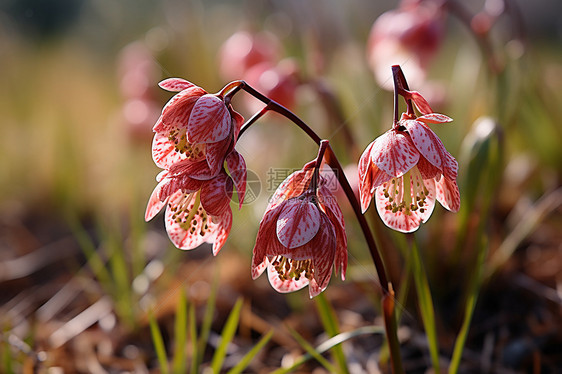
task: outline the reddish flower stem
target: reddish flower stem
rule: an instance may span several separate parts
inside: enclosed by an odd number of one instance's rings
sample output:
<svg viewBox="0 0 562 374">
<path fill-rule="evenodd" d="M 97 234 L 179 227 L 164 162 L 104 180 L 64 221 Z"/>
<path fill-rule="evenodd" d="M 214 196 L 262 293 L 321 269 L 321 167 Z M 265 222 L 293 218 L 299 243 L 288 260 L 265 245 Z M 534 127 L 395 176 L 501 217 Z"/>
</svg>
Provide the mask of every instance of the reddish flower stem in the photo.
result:
<svg viewBox="0 0 562 374">
<path fill-rule="evenodd" d="M 278 103 L 270 99 L 253 88 L 243 81 L 237 81 L 237 90 L 242 89 L 267 105 L 242 126 L 239 137 L 264 113 L 270 110 L 282 115 L 291 121 L 304 131 L 308 136 L 320 146 L 316 167 L 320 166 L 322 153 L 326 152 L 324 157 L 327 163 L 334 171 L 342 188 L 352 207 L 361 228 L 374 263 L 383 293 L 383 313 L 385 324 L 386 335 L 391 354 L 391 360 L 392 372 L 396 374 L 404 373 L 401 363 L 400 345 L 397 336 L 397 332 L 396 315 L 394 309 L 394 292 L 386 272 L 383 261 L 375 242 L 373 234 L 365 217 L 362 213 L 358 202 L 341 165 L 331 147 L 327 141 L 321 139 L 308 125 L 292 112 Z"/>
<path fill-rule="evenodd" d="M 400 118 L 399 115 L 399 111 L 398 96 L 400 95 L 404 96 L 402 93 L 404 90 L 409 91 L 409 87 L 403 72 L 399 65 L 393 65 L 392 69 L 394 84 L 394 119 L 393 123 L 396 126 Z M 411 99 L 404 97 L 407 105 L 407 113 L 410 117 L 415 115 L 413 104 Z"/>
<path fill-rule="evenodd" d="M 315 195 L 317 190 L 318 184 L 319 172 L 322 160 L 324 156 L 326 150 L 329 146 L 329 141 L 327 140 L 322 140 L 319 145 L 318 155 L 317 156 L 313 174 L 311 182 L 310 189 Z"/>
</svg>

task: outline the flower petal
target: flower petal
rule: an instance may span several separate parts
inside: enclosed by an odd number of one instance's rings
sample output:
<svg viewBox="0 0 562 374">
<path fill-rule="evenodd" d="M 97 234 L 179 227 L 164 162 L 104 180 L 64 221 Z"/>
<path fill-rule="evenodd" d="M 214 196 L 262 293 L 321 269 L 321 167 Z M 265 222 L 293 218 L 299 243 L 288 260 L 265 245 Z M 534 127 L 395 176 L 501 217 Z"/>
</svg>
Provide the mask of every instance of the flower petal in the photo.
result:
<svg viewBox="0 0 562 374">
<path fill-rule="evenodd" d="M 454 120 L 453 119 L 443 114 L 435 113 L 429 113 L 427 114 L 426 114 L 416 118 L 416 120 L 423 121 L 421 122 L 435 124 L 452 122 Z"/>
<path fill-rule="evenodd" d="M 195 104 L 191 113 L 187 127 L 187 138 L 190 143 L 211 143 L 220 141 L 224 139 L 229 135 L 232 125 L 232 118 L 223 101 L 215 95 L 207 94 L 201 97 Z"/>
<path fill-rule="evenodd" d="M 422 114 L 426 115 L 427 114 L 433 113 L 433 111 L 429 104 L 426 100 L 419 92 L 415 91 L 410 91 L 410 98 L 413 100 L 414 104 Z"/>
<path fill-rule="evenodd" d="M 150 221 L 166 204 L 166 202 L 160 200 L 160 194 L 162 187 L 162 183 L 159 183 L 153 191 L 149 199 L 145 213 L 145 221 Z"/>
<path fill-rule="evenodd" d="M 166 136 L 161 133 L 156 133 L 153 139 L 152 146 L 152 154 L 153 160 L 158 167 L 163 168 L 169 168 L 173 164 L 183 159 L 186 159 L 184 155 L 176 151 L 174 143 L 169 140 L 167 136 Z"/>
<path fill-rule="evenodd" d="M 423 212 L 419 209 L 415 211 L 411 211 L 410 214 L 406 214 L 400 211 L 393 213 L 392 210 L 386 209 L 387 199 L 384 195 L 384 188 L 388 188 L 388 182 L 380 186 L 376 189 L 375 198 L 376 206 L 380 217 L 387 226 L 395 230 L 406 233 L 416 231 L 422 222 L 426 222 L 432 214 L 435 204 L 435 185 L 432 179 L 423 181 L 425 186 L 429 192 L 426 198 L 426 205 Z M 413 185 L 411 185 L 411 190 L 413 190 Z"/>
<path fill-rule="evenodd" d="M 292 249 L 303 245 L 311 241 L 318 232 L 320 225 L 320 213 L 318 209 L 313 203 L 303 199 L 289 199 L 283 206 L 276 224 L 276 229 L 277 237 L 283 246 Z"/>
<path fill-rule="evenodd" d="M 377 138 L 371 152 L 372 158 L 377 167 L 393 177 L 400 177 L 418 163 L 419 153 L 409 136 L 405 133 L 393 130 L 389 130 L 384 134 Z"/>
<path fill-rule="evenodd" d="M 460 196 L 459 189 L 455 180 L 451 180 L 446 177 L 442 176 L 439 180 L 436 181 L 436 197 L 443 207 L 453 212 L 457 212 L 460 207 Z"/>
<path fill-rule="evenodd" d="M 290 175 L 279 185 L 271 198 L 267 207 L 266 211 L 273 209 L 283 202 L 291 198 L 301 195 L 308 187 L 313 174 L 314 166 L 313 164 L 309 163 L 300 170 L 295 172 Z"/>
<path fill-rule="evenodd" d="M 187 194 L 180 191 L 178 191 L 170 197 L 165 217 L 166 229 L 170 240 L 180 249 L 193 249 L 197 247 L 207 240 L 213 233 L 209 228 L 209 222 L 210 218 L 200 204 L 194 205 L 197 203 L 196 194 Z"/>
<path fill-rule="evenodd" d="M 347 236 L 345 230 L 345 226 L 344 217 L 335 197 L 327 187 L 323 186 L 319 190 L 318 195 L 320 204 L 324 207 L 325 213 L 334 227 L 336 236 L 336 257 L 335 259 L 336 273 L 341 272 L 342 279 L 345 279 L 345 277 L 347 266 L 348 255 L 347 250 Z"/>
<path fill-rule="evenodd" d="M 407 129 L 416 148 L 431 164 L 443 170 L 443 165 L 448 153 L 438 136 L 426 125 L 422 122 L 415 120 L 406 120 L 402 122 Z"/>
<path fill-rule="evenodd" d="M 281 280 L 278 273 L 275 269 L 273 265 L 268 261 L 267 266 L 268 279 L 272 287 L 277 291 L 281 293 L 287 293 L 296 291 L 301 289 L 309 284 L 309 280 L 305 276 L 301 276 L 298 281 L 293 278 L 290 278 L 286 280 Z"/>
<path fill-rule="evenodd" d="M 212 231 L 216 233 L 213 242 L 213 247 L 212 249 L 214 257 L 217 255 L 225 243 L 227 239 L 231 229 L 233 219 L 232 214 L 229 206 L 228 208 L 221 216 L 217 217 L 213 216 L 210 225 Z"/>
<path fill-rule="evenodd" d="M 153 129 L 156 132 L 163 132 L 168 133 L 174 130 L 174 129 L 187 128 L 189 119 L 194 106 L 201 96 L 205 95 L 206 91 L 199 87 L 195 86 L 182 91 L 173 96 L 164 107 L 162 113 L 161 117 Z"/>
<path fill-rule="evenodd" d="M 197 86 L 192 83 L 186 80 L 179 78 L 168 78 L 166 79 L 161 81 L 158 85 L 163 89 L 174 92 L 178 92 L 195 86 Z"/>
<path fill-rule="evenodd" d="M 234 150 L 226 156 L 227 167 L 232 178 L 237 191 L 239 203 L 239 209 L 242 205 L 244 200 L 246 190 L 247 170 L 244 158 L 241 154 Z"/>
<path fill-rule="evenodd" d="M 203 183 L 201 189 L 201 204 L 207 213 L 214 216 L 219 216 L 225 213 L 225 211 L 230 210 L 229 204 L 231 199 L 232 191 L 232 181 L 230 177 L 223 172 L 212 179 Z"/>
<path fill-rule="evenodd" d="M 260 223 L 253 252 L 252 266 L 251 269 L 253 279 L 255 279 L 264 271 L 264 261 L 266 261 L 266 255 L 276 256 L 285 250 L 279 242 L 276 233 L 276 223 L 282 208 L 283 207 L 279 207 L 266 212 Z"/>
<path fill-rule="evenodd" d="M 194 179 L 201 180 L 207 180 L 211 179 L 216 176 L 218 172 L 213 174 L 210 169 L 206 160 L 194 162 L 188 159 L 184 159 L 174 164 L 170 167 L 170 174 L 175 176 L 184 175 Z"/>
<path fill-rule="evenodd" d="M 321 228 L 318 233 L 308 245 L 311 247 L 314 252 L 313 262 L 314 278 L 320 289 L 323 290 L 327 287 L 331 276 L 336 252 L 336 236 L 334 228 L 332 224 L 326 215 L 321 214 Z"/>
<path fill-rule="evenodd" d="M 206 143 L 206 158 L 211 174 L 217 174 L 223 166 L 225 159 L 226 154 L 228 149 L 231 142 L 230 139 L 227 138 L 221 141 L 212 143 Z"/>
</svg>

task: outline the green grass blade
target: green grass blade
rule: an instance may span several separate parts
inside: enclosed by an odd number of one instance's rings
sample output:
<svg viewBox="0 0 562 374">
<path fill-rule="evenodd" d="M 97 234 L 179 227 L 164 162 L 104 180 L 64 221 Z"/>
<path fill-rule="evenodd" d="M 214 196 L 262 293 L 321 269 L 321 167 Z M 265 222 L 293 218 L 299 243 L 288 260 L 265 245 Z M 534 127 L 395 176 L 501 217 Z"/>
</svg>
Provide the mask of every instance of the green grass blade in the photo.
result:
<svg viewBox="0 0 562 374">
<path fill-rule="evenodd" d="M 317 308 L 324 328 L 328 336 L 332 337 L 339 334 L 339 325 L 334 311 L 323 293 L 322 293 L 315 298 Z M 349 373 L 345 356 L 341 345 L 335 345 L 331 351 L 334 359 L 337 362 L 340 372 L 345 373 Z"/>
<path fill-rule="evenodd" d="M 352 331 L 339 334 L 329 339 L 317 347 L 315 351 L 319 354 L 321 354 L 333 348 L 333 347 L 360 335 L 377 334 L 385 334 L 383 326 L 365 326 Z M 274 371 L 273 374 L 285 374 L 294 370 L 304 363 L 313 358 L 313 356 L 308 353 L 296 359 L 294 363 L 289 367 L 285 368 L 281 368 Z"/>
<path fill-rule="evenodd" d="M 486 238 L 482 236 L 478 255 L 474 270 L 473 276 L 470 281 L 467 300 L 465 306 L 463 322 L 460 330 L 455 342 L 453 353 L 449 367 L 448 374 L 456 374 L 458 371 L 470 325 L 482 282 L 484 263 L 487 253 L 487 242 Z"/>
<path fill-rule="evenodd" d="M 196 369 L 193 373 L 197 373 L 200 363 L 202 362 L 209 336 L 212 325 L 216 304 L 216 300 L 218 287 L 219 283 L 219 270 L 215 274 L 212 285 L 210 294 L 206 305 L 205 314 L 204 314 L 199 337 L 197 351 L 197 356 L 194 356 L 195 364 L 191 366 Z M 192 344 L 196 344 L 194 340 Z"/>
<path fill-rule="evenodd" d="M 216 350 L 211 362 L 211 368 L 213 373 L 219 373 L 222 367 L 228 346 L 234 336 L 237 329 L 241 311 L 241 308 L 243 304 L 243 300 L 239 298 L 236 303 L 228 317 L 224 327 L 221 334 L 221 339 L 219 345 Z"/>
<path fill-rule="evenodd" d="M 228 374 L 237 374 L 242 373 L 244 369 L 246 369 L 250 362 L 269 341 L 273 334 L 273 330 L 272 330 L 262 337 L 258 343 L 239 361 L 237 365 L 228 372 Z"/>
<path fill-rule="evenodd" d="M 416 241 L 412 239 L 411 243 L 412 269 L 414 282 L 418 299 L 418 303 L 428 342 L 432 365 L 435 373 L 439 374 L 440 370 L 439 363 L 439 350 L 437 338 L 437 334 L 435 320 L 435 315 L 431 293 L 427 277 L 419 252 Z"/>
<path fill-rule="evenodd" d="M 328 372 L 333 373 L 341 373 L 341 371 L 333 365 L 327 360 L 311 345 L 296 331 L 290 328 L 289 330 L 291 334 L 303 349 L 305 349 L 307 353 L 320 363 Z M 341 347 L 341 345 L 337 345 L 337 347 Z"/>
<path fill-rule="evenodd" d="M 199 355 L 199 346 L 197 336 L 197 329 L 195 313 L 195 307 L 193 303 L 189 305 L 189 323 L 190 337 L 192 349 L 191 362 L 191 373 L 199 373 L 199 363 L 198 359 Z"/>
<path fill-rule="evenodd" d="M 187 299 L 185 294 L 185 290 L 181 288 L 179 297 L 176 308 L 176 312 L 174 329 L 175 344 L 172 365 L 172 373 L 177 374 L 184 374 L 186 371 L 186 355 L 187 333 Z"/>
<path fill-rule="evenodd" d="M 162 335 L 155 318 L 151 312 L 149 312 L 148 316 L 153 345 L 154 345 L 155 351 L 161 370 L 161 374 L 168 374 L 169 372 L 166 350 Z"/>
<path fill-rule="evenodd" d="M 105 289 L 108 289 L 112 283 L 110 274 L 105 267 L 105 262 L 96 249 L 96 247 L 84 228 L 79 221 L 78 218 L 73 215 L 68 215 L 67 220 L 74 236 L 78 242 L 80 248 L 84 254 L 87 260 L 87 263 L 91 269 L 94 275 L 100 282 Z"/>
</svg>

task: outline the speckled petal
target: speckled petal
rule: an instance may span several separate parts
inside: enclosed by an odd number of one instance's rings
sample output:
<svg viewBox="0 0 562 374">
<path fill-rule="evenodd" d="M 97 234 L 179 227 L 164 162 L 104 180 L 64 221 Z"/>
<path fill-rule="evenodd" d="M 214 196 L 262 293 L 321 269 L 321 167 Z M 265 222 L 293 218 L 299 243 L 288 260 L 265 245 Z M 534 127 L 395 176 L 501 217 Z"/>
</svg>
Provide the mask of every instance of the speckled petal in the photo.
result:
<svg viewBox="0 0 562 374">
<path fill-rule="evenodd" d="M 173 92 L 178 92 L 195 86 L 197 86 L 192 83 L 186 80 L 179 78 L 169 78 L 162 80 L 158 85 L 163 89 Z"/>
<path fill-rule="evenodd" d="M 336 267 L 336 272 L 341 274 L 342 279 L 345 279 L 345 277 L 347 266 L 348 255 L 347 250 L 347 237 L 345 229 L 345 224 L 344 217 L 335 197 L 327 187 L 323 186 L 319 189 L 318 195 L 320 203 L 324 208 L 326 214 L 334 227 L 336 236 L 336 257 L 334 262 Z"/>
<path fill-rule="evenodd" d="M 185 175 L 191 178 L 199 180 L 207 180 L 211 179 L 216 176 L 219 172 L 212 173 L 210 169 L 206 160 L 194 162 L 188 159 L 177 162 L 170 167 L 170 175 Z"/>
<path fill-rule="evenodd" d="M 247 170 L 244 158 L 241 154 L 234 150 L 226 157 L 226 161 L 229 172 L 234 182 L 237 191 L 239 203 L 239 209 L 242 205 L 244 200 L 246 190 Z"/>
<path fill-rule="evenodd" d="M 201 204 L 208 214 L 215 216 L 220 216 L 226 211 L 231 209 L 229 205 L 232 194 L 232 179 L 223 172 L 212 179 L 203 183 L 201 189 Z"/>
<path fill-rule="evenodd" d="M 160 192 L 162 188 L 162 183 L 159 183 L 153 191 L 149 199 L 145 213 L 145 221 L 151 220 L 166 204 L 166 202 L 160 200 Z"/>
<path fill-rule="evenodd" d="M 166 136 L 161 133 L 156 133 L 153 139 L 152 146 L 152 154 L 153 160 L 158 167 L 163 168 L 168 168 L 175 163 L 181 160 L 186 158 L 186 156 L 176 151 L 174 143 L 169 140 L 167 136 Z"/>
<path fill-rule="evenodd" d="M 325 214 L 322 214 L 320 218 L 321 222 L 321 228 L 313 240 L 309 245 L 314 251 L 313 263 L 314 273 L 314 278 L 320 289 L 323 290 L 328 286 L 332 271 L 336 252 L 336 234 L 333 225 Z"/>
<path fill-rule="evenodd" d="M 161 117 L 153 129 L 156 132 L 163 132 L 167 135 L 175 129 L 187 128 L 189 119 L 194 106 L 201 96 L 206 94 L 206 91 L 199 87 L 195 86 L 187 89 L 173 96 L 164 107 L 162 113 Z"/>
<path fill-rule="evenodd" d="M 387 226 L 395 230 L 406 233 L 412 232 L 417 230 L 422 222 L 426 222 L 432 214 L 435 204 L 435 185 L 432 179 L 423 181 L 429 192 L 427 199 L 427 203 L 423 213 L 419 210 L 412 212 L 408 215 L 400 211 L 394 213 L 390 210 L 386 209 L 387 200 L 384 195 L 384 187 L 390 188 L 385 183 L 376 189 L 375 196 L 376 207 L 380 217 Z"/>
<path fill-rule="evenodd" d="M 409 132 L 413 142 L 423 157 L 424 157 L 433 165 L 442 170 L 443 170 L 443 160 L 445 159 L 447 152 L 443 144 L 436 134 L 426 125 L 422 122 L 415 120 L 407 120 L 402 122 Z"/>
<path fill-rule="evenodd" d="M 210 226 L 211 230 L 215 233 L 213 240 L 213 246 L 212 250 L 215 257 L 224 245 L 227 239 L 231 229 L 233 220 L 232 213 L 229 206 L 222 215 L 218 217 L 212 216 L 211 218 Z"/>
<path fill-rule="evenodd" d="M 419 158 L 419 153 L 409 136 L 405 133 L 393 130 L 389 130 L 384 134 L 377 138 L 371 152 L 372 160 L 378 168 L 382 170 L 389 175 L 393 177 L 397 177 L 401 176 L 415 166 Z"/>
<path fill-rule="evenodd" d="M 219 172 L 222 167 L 223 167 L 227 151 L 229 147 L 230 143 L 230 139 L 227 138 L 221 141 L 213 143 L 206 143 L 206 158 L 211 174 L 213 175 Z"/>
<path fill-rule="evenodd" d="M 437 124 L 444 123 L 448 123 L 453 121 L 453 119 L 443 114 L 435 113 L 429 113 L 416 118 L 416 119 L 425 123 Z"/>
<path fill-rule="evenodd" d="M 223 101 L 215 95 L 208 94 L 202 96 L 195 104 L 191 113 L 187 127 L 187 138 L 190 143 L 211 143 L 220 141 L 224 139 L 229 135 L 232 125 L 232 118 Z"/>
<path fill-rule="evenodd" d="M 451 180 L 446 177 L 441 177 L 440 179 L 436 178 L 436 197 L 443 207 L 453 212 L 457 212 L 460 207 L 460 196 L 459 189 L 455 180 Z"/>
<path fill-rule="evenodd" d="M 213 234 L 209 227 L 209 218 L 200 204 L 194 205 L 197 201 L 195 194 L 186 194 L 181 191 L 178 191 L 170 197 L 165 217 L 166 228 L 169 238 L 178 248 L 187 250 L 196 248 L 208 239 L 208 237 Z"/>
<path fill-rule="evenodd" d="M 276 233 L 276 223 L 282 208 L 282 205 L 265 213 L 260 223 L 253 252 L 252 264 L 251 269 L 253 280 L 260 276 L 265 268 L 264 263 L 267 255 L 276 256 L 285 251 L 285 250 L 279 242 Z"/>
<path fill-rule="evenodd" d="M 313 203 L 303 199 L 291 199 L 285 203 L 277 221 L 277 227 L 276 231 L 279 241 L 286 247 L 290 249 L 301 246 L 311 241 L 318 232 L 320 224 L 320 213 L 318 209 Z"/>
<path fill-rule="evenodd" d="M 271 198 L 267 207 L 266 211 L 273 209 L 283 202 L 289 199 L 300 195 L 308 188 L 314 169 L 313 165 L 309 163 L 300 170 L 295 172 L 290 175 L 279 185 Z"/>
<path fill-rule="evenodd" d="M 309 280 L 305 276 L 301 276 L 298 281 L 292 278 L 285 280 L 281 280 L 278 273 L 275 269 L 272 264 L 268 262 L 267 267 L 268 278 L 271 285 L 275 290 L 281 293 L 287 293 L 296 291 L 301 289 L 309 284 Z"/>
</svg>

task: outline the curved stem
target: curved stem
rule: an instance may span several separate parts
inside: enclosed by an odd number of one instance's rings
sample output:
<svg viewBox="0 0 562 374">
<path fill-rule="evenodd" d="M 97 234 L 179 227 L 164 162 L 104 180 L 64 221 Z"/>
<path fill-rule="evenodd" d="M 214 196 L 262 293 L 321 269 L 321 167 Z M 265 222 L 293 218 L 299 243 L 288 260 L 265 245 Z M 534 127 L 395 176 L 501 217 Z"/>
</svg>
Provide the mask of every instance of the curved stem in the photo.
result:
<svg viewBox="0 0 562 374">
<path fill-rule="evenodd" d="M 382 300 L 383 312 L 387 341 L 389 345 L 392 371 L 396 374 L 400 374 L 404 372 L 402 367 L 400 349 L 400 343 L 397 336 L 397 323 L 395 309 L 395 295 L 391 284 L 389 280 L 372 232 L 358 202 L 341 165 L 328 142 L 323 140 L 302 120 L 288 109 L 260 93 L 243 81 L 238 81 L 236 88 L 245 91 L 266 104 L 264 108 L 243 126 L 239 133 L 239 137 L 255 122 L 254 118 L 258 117 L 269 110 L 275 111 L 290 120 L 305 132 L 320 147 L 316 167 L 320 166 L 322 153 L 326 152 L 324 158 L 335 174 L 356 216 L 364 236 L 376 269 L 383 295 Z"/>
<path fill-rule="evenodd" d="M 338 160 L 329 143 L 326 150 L 325 158 L 328 164 L 334 171 L 342 188 L 352 207 L 365 238 L 378 275 L 381 287 L 385 295 L 390 294 L 389 289 L 389 282 L 382 259 L 367 221 L 361 212 L 361 208 Z M 240 85 L 241 89 L 247 92 L 259 100 L 265 103 L 267 110 L 275 111 L 290 120 L 300 128 L 315 142 L 320 146 L 322 139 L 303 121 L 295 114 L 288 109 L 260 93 L 243 81 L 242 80 Z M 251 126 L 253 122 L 244 125 L 240 130 L 239 137 Z"/>
</svg>

